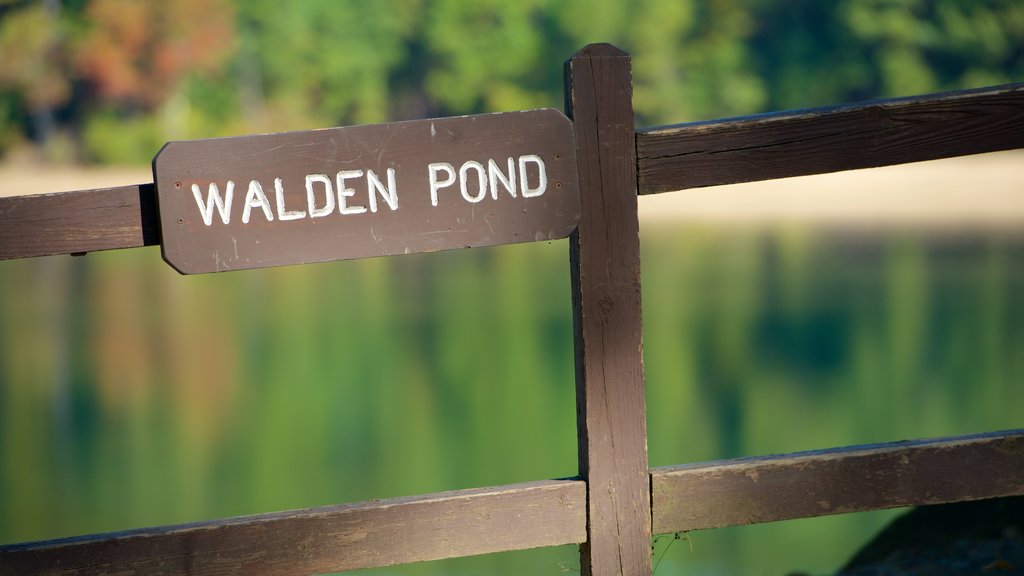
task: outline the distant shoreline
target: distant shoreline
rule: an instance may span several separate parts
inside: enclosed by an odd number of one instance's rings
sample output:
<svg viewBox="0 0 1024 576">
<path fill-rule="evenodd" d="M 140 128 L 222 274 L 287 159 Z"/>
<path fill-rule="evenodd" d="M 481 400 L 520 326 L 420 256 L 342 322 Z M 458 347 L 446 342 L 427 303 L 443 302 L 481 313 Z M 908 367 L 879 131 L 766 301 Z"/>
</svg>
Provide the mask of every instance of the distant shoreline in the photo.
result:
<svg viewBox="0 0 1024 576">
<path fill-rule="evenodd" d="M 669 223 L 685 223 L 757 227 L 787 224 L 860 229 L 904 227 L 950 229 L 1010 229 L 1024 232 L 1024 150 L 1009 151 L 888 167 L 699 189 L 641 197 L 639 201 L 640 218 L 645 224 L 656 227 Z M 151 170 L 145 166 L 110 167 L 53 166 L 28 163 L 0 163 L 0 197 L 109 187 L 152 182 Z"/>
<path fill-rule="evenodd" d="M 1024 231 L 1024 149 L 871 169 L 690 190 L 640 197 L 640 219 L 649 224 L 675 223 L 679 222 L 757 226 L 787 223 L 844 228 L 889 228 L 906 226 L 944 229 L 1009 228 Z"/>
</svg>

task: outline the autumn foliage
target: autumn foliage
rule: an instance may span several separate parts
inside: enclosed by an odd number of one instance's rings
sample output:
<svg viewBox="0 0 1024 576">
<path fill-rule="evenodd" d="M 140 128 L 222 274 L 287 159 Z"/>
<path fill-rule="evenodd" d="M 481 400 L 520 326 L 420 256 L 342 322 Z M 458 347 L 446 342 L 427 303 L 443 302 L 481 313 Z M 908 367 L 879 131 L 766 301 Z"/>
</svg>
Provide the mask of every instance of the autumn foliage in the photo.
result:
<svg viewBox="0 0 1024 576">
<path fill-rule="evenodd" d="M 87 5 L 85 12 L 86 30 L 75 53 L 74 64 L 83 79 L 93 85 L 101 97 L 154 109 L 189 75 L 214 77 L 223 71 L 234 44 L 233 6 L 229 0 L 147 0 L 94 0 Z"/>
<path fill-rule="evenodd" d="M 633 54 L 634 106 L 641 126 L 995 84 L 1024 80 L 1024 4 L 1018 0 L 833 0 L 639 0 L 631 3 L 618 0 L 306 0 L 289 3 L 259 0 L 0 0 L 0 156 L 19 147 L 49 150 L 56 140 L 79 161 L 146 163 L 166 140 L 367 123 L 434 116 L 561 106 L 561 62 L 588 42 L 613 42 Z"/>
</svg>

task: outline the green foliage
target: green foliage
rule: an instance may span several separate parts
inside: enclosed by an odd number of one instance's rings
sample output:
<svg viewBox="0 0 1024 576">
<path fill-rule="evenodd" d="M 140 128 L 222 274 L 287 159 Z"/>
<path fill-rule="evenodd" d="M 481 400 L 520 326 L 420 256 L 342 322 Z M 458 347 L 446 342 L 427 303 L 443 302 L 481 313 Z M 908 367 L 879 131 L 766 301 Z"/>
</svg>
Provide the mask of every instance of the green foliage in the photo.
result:
<svg viewBox="0 0 1024 576">
<path fill-rule="evenodd" d="M 19 124 L 18 109 L 18 103 L 15 93 L 0 91 L 0 156 L 2 156 L 7 149 L 19 139 L 21 127 Z"/>
<path fill-rule="evenodd" d="M 856 41 L 868 49 L 871 59 L 877 66 L 880 91 L 886 95 L 902 95 L 953 88 L 1020 81 L 1024 71 L 1024 4 L 1014 0 L 990 0 L 983 2 L 967 0 L 850 0 L 843 5 L 842 13 Z"/>
<path fill-rule="evenodd" d="M 386 2 L 363 0 L 340 3 L 332 0 L 322 0 L 297 3 L 283 10 L 280 3 L 270 0 L 239 3 L 239 28 L 247 42 L 248 57 L 253 58 L 262 73 L 262 88 L 268 101 L 286 108 L 309 109 L 312 117 L 326 123 L 364 123 L 385 121 L 388 115 L 389 91 L 389 72 L 407 58 L 407 42 L 421 16 L 420 2 L 416 0 L 397 0 Z"/>
<path fill-rule="evenodd" d="M 645 18 L 636 24 L 630 36 L 635 44 L 637 99 L 637 111 L 653 123 L 664 123 L 742 114 L 762 110 L 765 99 L 765 88 L 754 67 L 749 42 L 758 24 L 749 8 L 733 2 L 717 1 L 713 2 L 695 2 L 686 9 L 683 4 L 670 8 L 662 2 L 647 2 L 637 13 Z M 660 61 L 660 66 L 648 67 L 649 60 Z"/>
<path fill-rule="evenodd" d="M 14 2 L 0 6 L 0 87 L 11 119 L 0 119 L 0 141 L 33 140 L 40 144 L 55 133 L 81 134 L 86 158 L 128 158 L 128 154 L 100 152 L 94 126 L 107 121 L 93 119 L 115 112 L 131 126 L 150 126 L 161 140 L 377 122 L 395 119 L 558 106 L 562 103 L 561 62 L 588 42 L 613 42 L 634 55 L 635 106 L 639 125 L 661 124 L 871 98 L 1004 83 L 1024 79 L 1024 4 L 1016 0 L 744 0 L 524 0 L 519 2 L 442 0 L 312 0 L 286 5 L 268 0 L 78 0 L 59 3 Z"/>
<path fill-rule="evenodd" d="M 86 159 L 107 164 L 143 164 L 149 162 L 164 143 L 161 131 L 154 117 L 146 116 L 123 117 L 115 111 L 104 111 L 90 116 L 85 124 L 82 136 L 82 144 Z"/>
<path fill-rule="evenodd" d="M 67 79 L 63 73 L 59 40 L 65 25 L 60 16 L 39 3 L 6 13 L 0 21 L 0 61 L 5 62 L 0 68 L 0 88 L 17 92 L 28 106 L 52 106 L 67 98 L 69 91 Z"/>
<path fill-rule="evenodd" d="M 537 26 L 542 18 L 540 1 L 507 2 L 500 0 L 465 2 L 461 0 L 439 0 L 432 3 L 426 17 L 424 36 L 426 46 L 438 64 L 429 71 L 426 78 L 426 94 L 445 108 L 457 113 L 468 113 L 480 110 L 509 110 L 540 107 L 549 102 L 535 81 L 535 71 L 558 62 L 545 62 L 543 27 Z"/>
</svg>

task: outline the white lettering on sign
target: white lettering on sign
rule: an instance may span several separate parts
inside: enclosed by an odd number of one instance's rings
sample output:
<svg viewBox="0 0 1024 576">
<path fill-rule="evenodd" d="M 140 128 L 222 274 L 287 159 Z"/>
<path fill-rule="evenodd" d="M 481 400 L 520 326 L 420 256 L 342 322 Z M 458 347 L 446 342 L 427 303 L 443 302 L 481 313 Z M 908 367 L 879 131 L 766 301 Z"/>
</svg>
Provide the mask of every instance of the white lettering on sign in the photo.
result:
<svg viewBox="0 0 1024 576">
<path fill-rule="evenodd" d="M 317 218 L 330 215 L 335 210 L 335 199 L 333 187 L 330 179 L 325 174 L 311 174 L 305 176 L 305 185 L 307 196 L 307 207 L 310 218 Z M 325 202 L 323 207 L 316 207 L 316 194 L 314 188 L 315 183 L 323 184 Z"/>
<path fill-rule="evenodd" d="M 440 188 L 449 186 L 455 182 L 455 171 L 453 165 L 446 163 L 432 163 L 428 166 L 429 176 L 429 183 L 432 206 L 438 207 L 438 197 L 437 193 Z M 448 177 L 442 181 L 438 180 L 437 175 L 439 171 L 447 171 Z"/>
<path fill-rule="evenodd" d="M 505 189 L 512 197 L 516 197 L 516 183 L 515 162 L 510 156 L 507 161 L 508 175 L 502 172 L 493 159 L 488 159 L 488 177 L 491 195 L 494 200 L 498 199 L 497 183 L 500 181 L 502 185 Z"/>
<path fill-rule="evenodd" d="M 493 159 L 488 159 L 486 168 L 479 162 L 471 160 L 463 163 L 457 172 L 452 164 L 444 162 L 432 163 L 428 165 L 429 185 L 432 206 L 437 207 L 439 203 L 439 193 L 442 189 L 452 186 L 458 181 L 460 193 L 464 200 L 471 203 L 480 203 L 489 193 L 493 200 L 498 200 L 498 183 L 514 198 L 519 194 L 524 198 L 538 197 L 544 194 L 548 184 L 545 164 L 542 158 L 532 154 L 518 157 L 518 160 L 508 157 L 506 174 Z M 518 164 L 518 183 L 515 168 Z M 442 178 L 438 178 L 441 173 L 446 175 Z"/>
<path fill-rule="evenodd" d="M 464 199 L 472 203 L 479 203 L 487 194 L 486 173 L 484 167 L 480 163 L 473 161 L 468 161 L 462 165 L 459 171 L 459 180 L 461 193 Z M 469 192 L 470 187 L 468 174 L 471 169 L 476 172 L 476 185 L 477 193 L 472 196 Z"/>
<path fill-rule="evenodd" d="M 535 197 L 543 195 L 547 187 L 547 177 L 544 163 L 542 159 L 535 155 L 520 156 L 518 163 L 520 174 L 520 179 L 523 197 Z M 537 165 L 539 182 L 537 188 L 531 188 L 528 183 L 528 179 L 527 175 L 528 171 L 527 164 L 532 163 Z"/>
<path fill-rule="evenodd" d="M 242 216 L 242 222 L 248 224 L 252 208 L 261 208 L 265 216 L 268 221 L 273 221 L 273 215 L 268 201 L 261 185 L 257 180 L 251 180 L 249 186 L 245 201 L 245 205 Z M 233 186 L 233 182 L 229 181 L 229 187 Z"/>
<path fill-rule="evenodd" d="M 392 211 L 399 210 L 398 179 L 395 168 L 387 168 L 383 179 L 372 169 L 338 171 L 333 178 L 321 173 L 308 174 L 304 176 L 305 210 L 288 209 L 283 178 L 273 178 L 275 201 L 271 204 L 260 180 L 250 179 L 242 207 L 241 223 L 250 224 L 254 209 L 259 209 L 267 222 L 322 218 L 336 213 L 342 215 L 375 214 L 387 207 Z M 508 158 L 502 163 L 489 158 L 485 163 L 473 160 L 464 161 L 458 168 L 447 162 L 430 163 L 427 167 L 431 207 L 440 205 L 440 193 L 457 185 L 460 198 L 472 204 L 480 203 L 489 197 L 496 202 L 507 195 L 512 198 L 533 198 L 545 194 L 548 183 L 545 163 L 539 156 L 532 154 Z M 216 215 L 226 225 L 231 223 L 233 197 L 236 184 L 234 180 L 226 180 L 223 194 L 217 182 L 208 183 L 205 199 L 199 183 L 191 184 L 191 191 L 205 226 L 212 226 Z M 359 179 L 365 183 L 359 191 L 352 184 Z"/>
<path fill-rule="evenodd" d="M 360 177 L 365 173 L 361 170 L 338 171 L 337 176 L 338 200 L 339 210 L 341 214 L 360 214 L 366 212 L 366 207 L 359 205 L 348 206 L 347 202 L 347 198 L 354 197 L 356 192 L 354 188 L 347 187 L 345 183 L 346 179 Z"/>
<path fill-rule="evenodd" d="M 298 220 L 306 217 L 306 213 L 303 211 L 290 211 L 286 210 L 285 205 L 283 183 L 281 178 L 275 178 L 274 183 L 276 195 L 276 201 L 279 220 L 284 221 Z"/>
<path fill-rule="evenodd" d="M 374 192 L 384 200 L 393 211 L 398 210 L 398 201 L 396 179 L 396 173 L 394 168 L 388 168 L 386 172 L 388 182 L 386 189 L 372 169 L 367 171 L 367 179 L 369 191 L 370 212 L 377 213 L 377 200 Z"/>
<path fill-rule="evenodd" d="M 220 215 L 222 220 L 225 225 L 229 224 L 230 220 L 230 210 L 232 202 L 234 189 L 234 182 L 229 180 L 226 187 L 225 198 L 221 198 L 219 189 L 216 183 L 209 183 L 207 198 L 205 204 L 203 202 L 201 189 L 198 184 L 192 184 L 191 189 L 204 222 L 208 226 L 212 226 L 213 212 L 215 206 Z"/>
</svg>

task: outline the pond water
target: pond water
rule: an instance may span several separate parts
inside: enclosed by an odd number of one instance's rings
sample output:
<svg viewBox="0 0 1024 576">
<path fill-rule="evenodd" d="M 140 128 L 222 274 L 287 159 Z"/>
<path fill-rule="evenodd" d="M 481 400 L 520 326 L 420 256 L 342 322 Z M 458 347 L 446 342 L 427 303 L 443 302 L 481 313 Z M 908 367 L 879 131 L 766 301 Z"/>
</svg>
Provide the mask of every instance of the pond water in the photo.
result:
<svg viewBox="0 0 1024 576">
<path fill-rule="evenodd" d="M 567 244 L 563 241 L 465 251 L 180 278 L 150 249 L 0 263 L 0 542 L 6 543 L 413 494 L 576 475 L 575 415 Z M 687 227 L 643 230 L 644 330 L 651 466 L 863 443 L 1024 427 L 1024 237 L 995 234 L 932 235 L 912 232 L 839 233 L 800 227 L 760 229 Z M 837 568 L 894 513 L 878 512 L 693 533 L 683 541 L 656 540 L 657 574 L 782 574 L 797 569 L 819 574 Z M 574 546 L 372 570 L 366 574 L 560 574 L 580 568 Z"/>
</svg>

